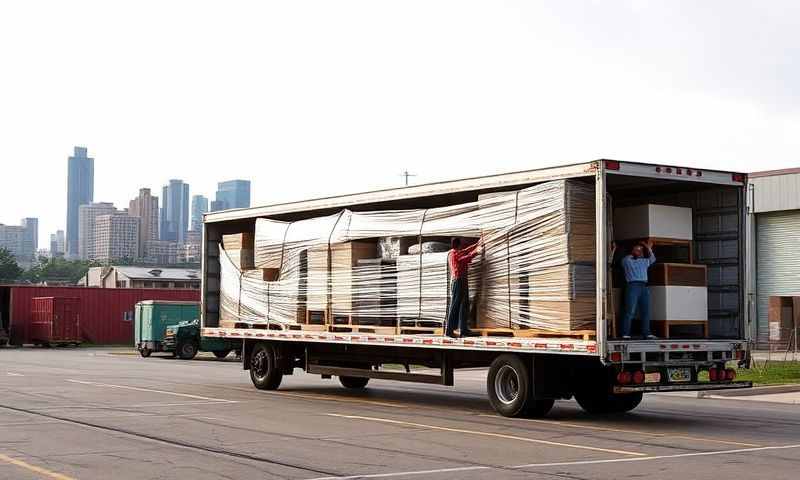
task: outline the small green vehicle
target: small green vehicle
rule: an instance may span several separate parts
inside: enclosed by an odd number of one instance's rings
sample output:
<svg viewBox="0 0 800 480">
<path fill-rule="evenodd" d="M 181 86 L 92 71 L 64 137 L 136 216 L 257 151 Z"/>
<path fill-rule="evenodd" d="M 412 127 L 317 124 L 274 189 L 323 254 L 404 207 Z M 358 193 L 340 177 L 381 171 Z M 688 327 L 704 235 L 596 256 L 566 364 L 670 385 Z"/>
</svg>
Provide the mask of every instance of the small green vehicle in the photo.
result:
<svg viewBox="0 0 800 480">
<path fill-rule="evenodd" d="M 226 357 L 234 350 L 238 358 L 241 354 L 242 342 L 212 337 L 201 337 L 200 332 L 200 321 L 196 320 L 184 321 L 167 327 L 164 336 L 161 349 L 166 352 L 171 352 L 180 359 L 188 360 L 194 358 L 199 351 L 211 351 L 219 360 Z"/>
<path fill-rule="evenodd" d="M 134 324 L 135 346 L 142 357 L 149 357 L 151 353 L 163 351 L 163 339 L 167 327 L 180 321 L 198 319 L 200 314 L 199 302 L 154 300 L 139 301 L 135 306 Z"/>
</svg>

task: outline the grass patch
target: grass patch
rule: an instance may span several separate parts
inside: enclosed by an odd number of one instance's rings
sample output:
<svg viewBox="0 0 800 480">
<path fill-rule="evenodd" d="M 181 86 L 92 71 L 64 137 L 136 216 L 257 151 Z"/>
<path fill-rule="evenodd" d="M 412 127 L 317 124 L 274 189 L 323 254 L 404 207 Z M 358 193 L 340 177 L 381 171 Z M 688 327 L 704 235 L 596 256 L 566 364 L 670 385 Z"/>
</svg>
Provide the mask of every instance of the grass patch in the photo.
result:
<svg viewBox="0 0 800 480">
<path fill-rule="evenodd" d="M 751 381 L 756 385 L 796 384 L 800 382 L 800 361 L 783 362 L 777 361 L 770 361 L 765 364 L 760 362 L 755 363 L 754 367 L 750 369 L 737 369 L 737 375 L 736 380 Z"/>
</svg>

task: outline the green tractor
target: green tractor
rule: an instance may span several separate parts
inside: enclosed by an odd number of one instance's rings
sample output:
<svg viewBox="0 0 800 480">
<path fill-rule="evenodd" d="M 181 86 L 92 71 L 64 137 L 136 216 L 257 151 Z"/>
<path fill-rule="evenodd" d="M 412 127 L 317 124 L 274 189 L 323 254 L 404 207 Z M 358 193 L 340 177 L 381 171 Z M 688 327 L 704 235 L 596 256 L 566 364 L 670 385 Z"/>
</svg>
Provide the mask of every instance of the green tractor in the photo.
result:
<svg viewBox="0 0 800 480">
<path fill-rule="evenodd" d="M 242 342 L 219 338 L 201 337 L 199 320 L 190 320 L 167 326 L 162 343 L 162 351 L 171 352 L 178 358 L 186 360 L 194 358 L 199 351 L 211 351 L 219 360 L 227 357 L 231 351 L 236 351 L 237 358 L 241 356 Z"/>
</svg>

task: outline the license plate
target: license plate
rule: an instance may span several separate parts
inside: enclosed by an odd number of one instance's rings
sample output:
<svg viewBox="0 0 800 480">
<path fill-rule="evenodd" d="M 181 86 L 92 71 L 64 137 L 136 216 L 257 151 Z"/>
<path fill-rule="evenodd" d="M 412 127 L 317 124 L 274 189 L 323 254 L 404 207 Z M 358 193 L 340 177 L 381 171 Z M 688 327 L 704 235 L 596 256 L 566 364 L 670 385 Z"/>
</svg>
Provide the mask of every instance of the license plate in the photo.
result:
<svg viewBox="0 0 800 480">
<path fill-rule="evenodd" d="M 670 382 L 690 382 L 692 378 L 692 368 L 668 368 L 667 370 L 668 378 Z"/>
</svg>

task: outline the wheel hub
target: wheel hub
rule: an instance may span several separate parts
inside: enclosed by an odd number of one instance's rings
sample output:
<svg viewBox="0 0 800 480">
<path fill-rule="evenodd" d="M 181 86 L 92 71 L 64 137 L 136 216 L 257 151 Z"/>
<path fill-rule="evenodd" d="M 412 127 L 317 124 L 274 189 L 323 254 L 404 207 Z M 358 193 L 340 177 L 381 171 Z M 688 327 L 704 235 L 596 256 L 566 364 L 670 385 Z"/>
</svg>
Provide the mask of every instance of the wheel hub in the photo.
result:
<svg viewBox="0 0 800 480">
<path fill-rule="evenodd" d="M 263 377 L 266 372 L 266 353 L 262 350 L 254 355 L 251 361 L 251 367 L 254 371 L 258 377 Z"/>
<path fill-rule="evenodd" d="M 510 365 L 503 365 L 498 371 L 496 375 L 494 384 L 497 397 L 500 402 L 507 405 L 513 403 L 519 395 L 520 382 L 517 372 Z"/>
</svg>

